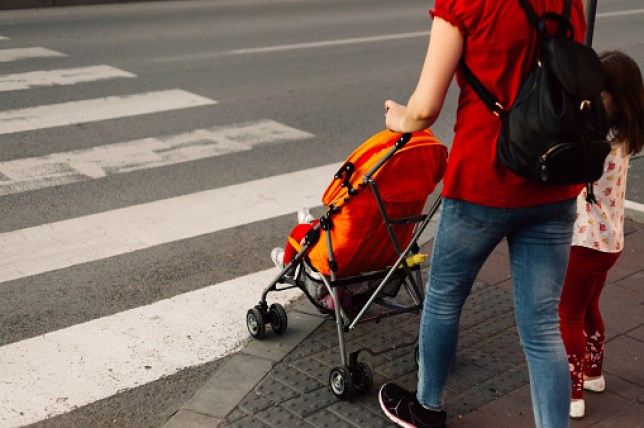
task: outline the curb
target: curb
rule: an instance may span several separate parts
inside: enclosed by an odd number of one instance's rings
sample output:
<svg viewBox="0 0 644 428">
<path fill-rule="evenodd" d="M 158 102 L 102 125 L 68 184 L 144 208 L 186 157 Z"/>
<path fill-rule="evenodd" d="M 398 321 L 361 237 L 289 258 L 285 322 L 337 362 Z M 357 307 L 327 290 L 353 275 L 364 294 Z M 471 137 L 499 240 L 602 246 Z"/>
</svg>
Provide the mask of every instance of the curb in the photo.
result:
<svg viewBox="0 0 644 428">
<path fill-rule="evenodd" d="M 644 223 L 644 204 L 642 204 L 628 200 L 625 200 L 624 213 L 625 218 L 635 221 L 639 223 Z"/>
<path fill-rule="evenodd" d="M 65 6 L 97 5 L 115 3 L 133 3 L 151 1 L 170 1 L 168 0 L 2 0 L 0 3 L 0 10 L 24 9 L 41 8 Z"/>
<path fill-rule="evenodd" d="M 307 338 L 326 320 L 328 316 L 318 313 L 305 296 L 301 296 L 298 300 L 287 308 L 288 318 L 292 323 L 288 330 L 289 334 L 284 337 L 273 337 L 265 341 L 249 339 L 238 352 L 205 383 L 190 400 L 185 403 L 165 424 L 163 428 L 200 428 L 206 426 L 217 426 L 260 382 L 272 369 L 275 365 L 288 355 L 292 350 Z"/>
</svg>

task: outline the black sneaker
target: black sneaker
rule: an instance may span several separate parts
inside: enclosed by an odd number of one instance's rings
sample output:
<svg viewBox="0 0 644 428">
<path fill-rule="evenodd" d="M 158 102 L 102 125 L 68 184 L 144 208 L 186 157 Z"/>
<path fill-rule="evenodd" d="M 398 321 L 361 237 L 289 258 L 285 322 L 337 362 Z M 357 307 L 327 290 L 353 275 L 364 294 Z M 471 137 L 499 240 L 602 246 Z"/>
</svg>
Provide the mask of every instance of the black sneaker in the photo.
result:
<svg viewBox="0 0 644 428">
<path fill-rule="evenodd" d="M 389 383 L 382 386 L 379 393 L 379 401 L 382 409 L 388 418 L 399 426 L 406 427 L 424 427 L 441 428 L 446 426 L 446 413 L 443 411 L 432 411 L 424 407 L 417 401 L 415 393 L 408 391 L 393 383 Z"/>
</svg>

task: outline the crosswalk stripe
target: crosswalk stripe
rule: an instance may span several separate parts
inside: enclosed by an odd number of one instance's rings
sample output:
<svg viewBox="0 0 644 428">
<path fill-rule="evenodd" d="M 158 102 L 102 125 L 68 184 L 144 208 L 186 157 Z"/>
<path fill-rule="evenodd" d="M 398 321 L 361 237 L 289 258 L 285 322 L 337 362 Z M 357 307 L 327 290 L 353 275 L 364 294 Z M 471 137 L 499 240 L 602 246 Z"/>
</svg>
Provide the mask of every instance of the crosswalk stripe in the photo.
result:
<svg viewBox="0 0 644 428">
<path fill-rule="evenodd" d="M 312 134 L 269 120 L 258 121 L 203 129 L 162 138 L 150 138 L 94 147 L 90 149 L 59 153 L 38 157 L 14 160 L 0 163 L 0 196 L 91 179 L 184 162 L 248 150 L 261 144 L 300 140 L 311 138 Z"/>
<path fill-rule="evenodd" d="M 24 48 L 4 49 L 0 50 L 0 62 L 10 62 L 33 58 L 56 57 L 66 57 L 67 55 L 63 53 L 42 47 L 33 47 L 29 48 Z"/>
<path fill-rule="evenodd" d="M 0 134 L 7 134 L 32 130 L 119 118 L 125 117 L 206 105 L 216 104 L 217 101 L 178 89 L 161 91 L 77 101 L 12 110 L 0 111 Z"/>
<path fill-rule="evenodd" d="M 338 168 L 337 163 L 196 193 L 38 226 L 13 231 L 0 234 L 0 282 L 8 281 L 135 251 L 166 243 L 202 235 L 295 212 L 299 207 L 319 205 L 322 192 Z"/>
<path fill-rule="evenodd" d="M 80 83 L 119 78 L 134 78 L 136 75 L 117 68 L 105 65 L 98 65 L 85 67 L 20 73 L 5 75 L 0 75 L 0 92 L 5 91 L 24 90 L 38 87 L 70 85 Z"/>
<path fill-rule="evenodd" d="M 29 424 L 69 411 L 73 409 L 176 373 L 181 370 L 220 358 L 237 349 L 248 336 L 245 320 L 245 312 L 256 304 L 262 291 L 278 273 L 276 269 L 270 269 L 210 286 L 151 304 L 0 347 L 0 365 L 3 369 L 0 384 L 0 427 L 10 427 Z M 300 295 L 296 288 L 271 295 L 271 303 L 285 304 Z"/>
<path fill-rule="evenodd" d="M 625 10 L 621 11 L 609 12 L 597 13 L 596 18 L 616 17 L 619 16 L 630 16 L 644 13 L 644 9 L 632 9 L 630 10 Z"/>
</svg>

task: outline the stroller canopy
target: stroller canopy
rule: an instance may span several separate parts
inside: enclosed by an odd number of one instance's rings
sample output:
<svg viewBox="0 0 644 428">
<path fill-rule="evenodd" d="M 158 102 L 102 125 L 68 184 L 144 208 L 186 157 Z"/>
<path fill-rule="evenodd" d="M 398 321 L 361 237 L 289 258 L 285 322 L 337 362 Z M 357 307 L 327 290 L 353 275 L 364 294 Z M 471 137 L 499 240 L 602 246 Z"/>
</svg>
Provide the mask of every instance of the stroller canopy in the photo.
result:
<svg viewBox="0 0 644 428">
<path fill-rule="evenodd" d="M 363 178 L 389 151 L 401 136 L 386 130 L 373 136 L 356 149 L 347 159 L 354 167 L 348 186 L 343 186 L 344 178 L 334 179 L 327 188 L 321 200 L 327 206 L 335 205 L 340 211 L 331 216 L 331 240 L 334 257 L 339 266 L 336 275 L 343 276 L 378 270 L 388 267 L 396 261 L 398 254 L 385 226 L 384 219 L 371 186 L 364 187 Z M 414 133 L 405 146 L 399 149 L 372 175 L 388 217 L 394 219 L 421 215 L 427 199 L 444 175 L 447 162 L 447 149 L 434 136 L 430 130 Z M 311 248 L 308 255 L 311 265 L 321 273 L 329 276 L 328 245 L 326 235 L 322 234 L 319 241 Z M 412 239 L 414 224 L 397 224 L 393 226 L 397 238 L 402 248 L 406 247 Z M 349 187 L 357 189 L 357 195 L 349 196 Z"/>
</svg>

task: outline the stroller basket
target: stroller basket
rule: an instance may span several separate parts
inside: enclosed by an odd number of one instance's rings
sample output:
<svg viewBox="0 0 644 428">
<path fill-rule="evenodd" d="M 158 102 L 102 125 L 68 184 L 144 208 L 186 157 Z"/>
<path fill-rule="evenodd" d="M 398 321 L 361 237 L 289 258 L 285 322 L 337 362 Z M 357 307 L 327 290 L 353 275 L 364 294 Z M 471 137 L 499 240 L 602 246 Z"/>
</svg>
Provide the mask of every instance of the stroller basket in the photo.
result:
<svg viewBox="0 0 644 428">
<path fill-rule="evenodd" d="M 360 324 L 404 313 L 419 312 L 422 308 L 421 268 L 424 257 L 419 251 L 418 240 L 439 207 L 440 198 L 424 213 L 428 197 L 442 178 L 446 167 L 447 150 L 429 130 L 401 135 L 385 131 L 375 135 L 355 150 L 334 176 L 322 198 L 327 211 L 311 228 L 304 238 L 304 244 L 294 257 L 264 290 L 260 302 L 246 313 L 249 333 L 258 340 L 265 336 L 266 324 L 270 324 L 274 333 L 280 335 L 285 332 L 287 324 L 286 310 L 279 304 L 267 305 L 267 293 L 299 287 L 313 304 L 321 310 L 328 309 L 320 305 L 319 296 L 327 293 L 332 298 L 340 351 L 340 364 L 330 372 L 329 384 L 336 397 L 343 399 L 369 391 L 373 382 L 371 371 L 366 364 L 358 361 L 358 354 L 363 350 L 375 356 L 389 349 L 413 345 L 416 341 L 379 351 L 362 348 L 347 354 L 344 334 Z M 342 307 L 343 298 L 351 289 L 355 293 L 357 305 L 349 311 Z M 403 288 L 412 302 L 403 304 L 393 299 Z M 370 311 L 374 303 L 387 310 Z"/>
</svg>

